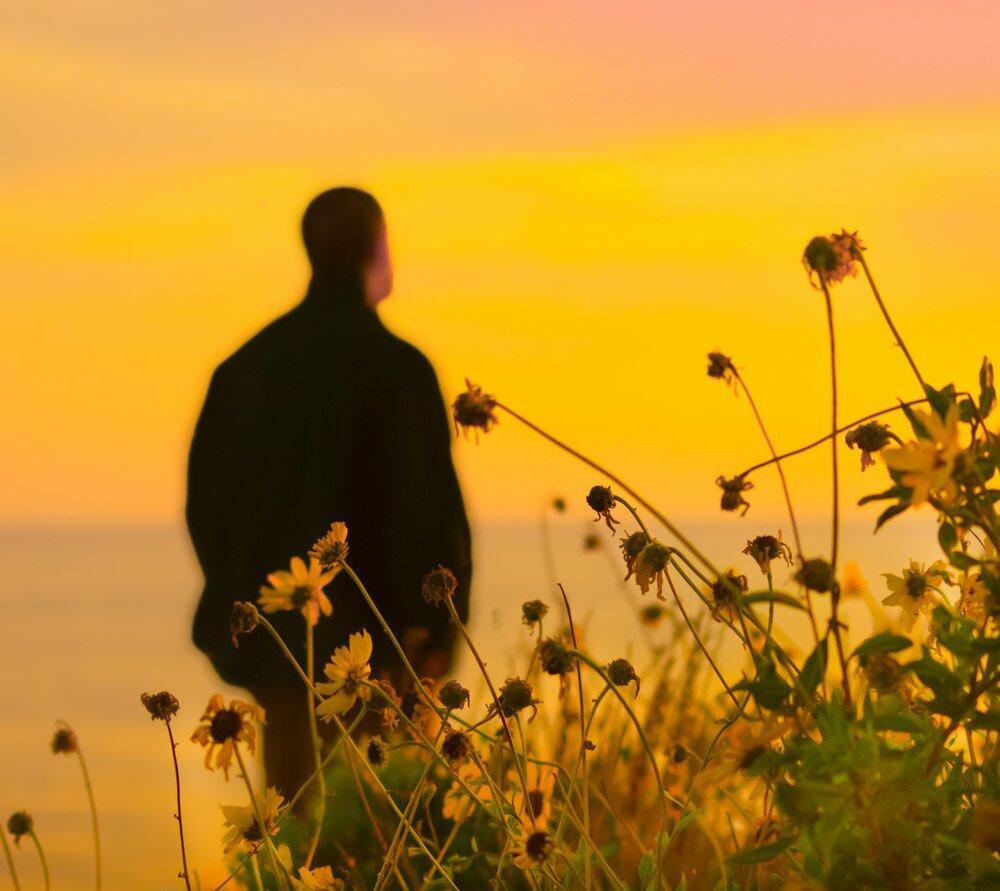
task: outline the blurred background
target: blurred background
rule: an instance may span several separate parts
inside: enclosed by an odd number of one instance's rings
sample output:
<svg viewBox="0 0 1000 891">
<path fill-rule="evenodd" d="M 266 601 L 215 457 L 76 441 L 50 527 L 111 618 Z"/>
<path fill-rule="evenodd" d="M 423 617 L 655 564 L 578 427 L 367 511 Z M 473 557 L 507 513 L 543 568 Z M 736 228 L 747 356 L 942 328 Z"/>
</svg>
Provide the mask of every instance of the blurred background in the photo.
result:
<svg viewBox="0 0 1000 891">
<path fill-rule="evenodd" d="M 449 401 L 469 378 L 621 473 L 725 563 L 752 569 L 739 551 L 748 537 L 788 526 L 774 475 L 759 474 L 747 518 L 719 514 L 715 476 L 732 475 L 767 455 L 745 400 L 705 376 L 705 352 L 718 348 L 735 357 L 781 449 L 817 438 L 828 425 L 828 374 L 823 298 L 809 288 L 798 258 L 811 235 L 846 227 L 860 232 L 888 305 L 929 381 L 973 387 L 983 353 L 996 350 L 1000 314 L 995 271 L 1000 144 L 1000 7 L 993 3 L 597 2 L 118 3 L 95 1 L 9 4 L 1 11 L 0 106 L 5 162 L 0 170 L 0 309 L 0 562 L 5 610 L 0 625 L 0 811 L 32 810 L 59 888 L 90 888 L 90 834 L 76 766 L 46 750 L 55 718 L 71 721 L 91 762 L 105 836 L 107 888 L 176 888 L 177 859 L 167 738 L 138 705 L 141 690 L 170 688 L 182 701 L 177 733 L 185 737 L 218 684 L 188 635 L 200 578 L 182 527 L 186 449 L 211 369 L 240 342 L 300 298 L 307 279 L 297 220 L 308 199 L 331 184 L 355 184 L 375 192 L 388 214 L 398 287 L 382 313 L 388 325 L 430 355 Z M 474 526 L 477 568 L 472 625 L 499 669 L 528 639 L 517 617 L 522 600 L 550 596 L 542 559 L 539 516 L 554 496 L 566 496 L 571 510 L 549 521 L 558 571 L 592 630 L 588 643 L 604 658 L 619 654 L 636 635 L 605 560 L 580 548 L 592 526 L 582 495 L 599 480 L 506 419 L 477 445 L 460 440 L 455 452 Z M 864 284 L 851 281 L 835 290 L 844 420 L 920 395 Z M 844 452 L 845 558 L 856 559 L 879 597 L 881 572 L 934 552 L 932 531 L 918 516 L 870 539 L 873 510 L 851 507 L 862 494 L 884 488 L 882 469 L 860 474 L 855 453 Z M 200 768 L 200 750 L 183 740 L 180 750 L 193 864 L 206 885 L 219 878 L 220 802 L 240 803 L 238 787 Z M 822 449 L 787 466 L 808 547 L 822 548 L 828 537 L 829 453 Z M 38 881 L 27 851 L 18 856 L 26 886 Z"/>
</svg>

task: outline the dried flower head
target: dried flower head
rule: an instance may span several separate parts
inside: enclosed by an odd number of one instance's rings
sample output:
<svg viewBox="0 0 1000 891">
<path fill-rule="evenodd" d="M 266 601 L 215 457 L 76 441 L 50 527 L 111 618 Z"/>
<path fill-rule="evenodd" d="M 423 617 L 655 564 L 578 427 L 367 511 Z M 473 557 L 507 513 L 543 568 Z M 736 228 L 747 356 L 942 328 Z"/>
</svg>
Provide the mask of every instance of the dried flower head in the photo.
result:
<svg viewBox="0 0 1000 891">
<path fill-rule="evenodd" d="M 10 816 L 7 822 L 7 830 L 13 838 L 16 845 L 18 845 L 22 837 L 33 833 L 33 820 L 30 814 L 25 811 L 17 811 Z"/>
<path fill-rule="evenodd" d="M 861 455 L 861 470 L 863 471 L 875 464 L 873 455 L 881 451 L 891 440 L 888 426 L 875 421 L 870 421 L 851 430 L 845 436 L 845 443 L 850 449 L 859 448 Z"/>
<path fill-rule="evenodd" d="M 720 504 L 722 511 L 733 512 L 741 509 L 741 516 L 745 514 L 751 505 L 744 498 L 742 493 L 753 488 L 753 483 L 739 475 L 728 479 L 720 475 L 716 480 L 716 485 L 722 489 L 722 494 Z"/>
<path fill-rule="evenodd" d="M 610 514 L 616 503 L 616 499 L 610 488 L 605 486 L 595 485 L 589 491 L 586 497 L 586 502 L 598 515 L 594 521 L 599 522 L 602 518 L 610 530 L 614 532 L 614 527 L 619 522 Z"/>
<path fill-rule="evenodd" d="M 466 759 L 472 748 L 472 744 L 468 733 L 458 730 L 453 730 L 449 728 L 446 732 L 441 745 L 441 752 L 453 766 L 460 764 Z"/>
<path fill-rule="evenodd" d="M 802 259 L 812 285 L 817 289 L 821 288 L 824 281 L 828 284 L 841 282 L 845 277 L 857 275 L 857 259 L 864 248 L 856 233 L 848 233 L 846 229 L 828 236 L 816 236 L 806 246 Z"/>
<path fill-rule="evenodd" d="M 316 709 L 317 715 L 326 722 L 332 722 L 334 715 L 346 714 L 358 700 L 367 702 L 371 695 L 371 690 L 363 683 L 369 679 L 371 672 L 370 662 L 373 643 L 367 629 L 350 635 L 347 645 L 336 648 L 332 657 L 324 668 L 324 673 L 329 682 L 315 684 L 316 691 L 326 698 Z"/>
<path fill-rule="evenodd" d="M 239 846 L 248 851 L 256 851 L 266 836 L 272 836 L 277 833 L 279 812 L 283 799 L 273 787 L 268 787 L 262 796 L 257 796 L 256 807 L 260 810 L 264 823 L 264 827 L 257 821 L 255 805 L 237 806 L 221 806 L 227 830 L 223 838 L 223 851 L 226 855 L 235 848 Z"/>
<path fill-rule="evenodd" d="M 77 738 L 75 733 L 69 725 L 60 721 L 51 741 L 51 749 L 54 754 L 71 754 L 77 751 L 79 747 Z"/>
<path fill-rule="evenodd" d="M 601 542 L 600 538 L 596 535 L 592 533 L 589 533 L 584 536 L 582 544 L 583 550 L 589 552 L 598 550 L 600 548 Z"/>
<path fill-rule="evenodd" d="M 822 558 L 802 559 L 801 566 L 794 578 L 808 590 L 819 593 L 828 593 L 832 590 L 835 583 L 833 569 L 829 562 Z"/>
<path fill-rule="evenodd" d="M 332 523 L 327 533 L 316 541 L 310 549 L 309 556 L 317 560 L 324 571 L 339 569 L 349 553 L 349 546 L 347 542 L 348 530 L 346 523 L 338 521 Z"/>
<path fill-rule="evenodd" d="M 365 753 L 367 761 L 374 767 L 378 768 L 383 766 L 388 762 L 389 754 L 389 748 L 387 744 L 381 736 L 375 735 L 370 738 L 365 748 Z"/>
<path fill-rule="evenodd" d="M 177 699 L 167 691 L 163 691 L 156 693 L 142 693 L 140 699 L 142 704 L 150 714 L 152 720 L 161 720 L 168 722 L 179 711 L 179 704 Z"/>
<path fill-rule="evenodd" d="M 438 691 L 438 699 L 446 709 L 455 710 L 461 709 L 469 704 L 470 700 L 470 691 L 462 685 L 459 681 L 452 679 L 443 684 Z"/>
<path fill-rule="evenodd" d="M 523 679 L 514 677 L 506 680 L 498 693 L 499 711 L 506 718 L 512 717 L 519 712 L 530 707 L 532 711 L 529 723 L 533 720 L 537 710 L 536 706 L 539 701 L 533 698 L 532 686 Z M 489 712 L 494 715 L 497 710 L 496 703 L 490 705 Z"/>
<path fill-rule="evenodd" d="M 792 553 L 788 545 L 782 541 L 780 529 L 777 536 L 766 534 L 758 536 L 748 541 L 743 553 L 753 558 L 757 563 L 762 573 L 767 577 L 771 572 L 771 563 L 775 560 L 780 559 L 784 561 L 786 565 L 791 565 L 792 559 Z"/>
<path fill-rule="evenodd" d="M 738 373 L 731 358 L 720 352 L 710 352 L 708 355 L 708 364 L 707 373 L 709 377 L 722 380 L 729 385 L 735 385 L 736 377 Z"/>
<path fill-rule="evenodd" d="M 657 595 L 660 599 L 664 599 L 662 594 L 663 582 L 672 552 L 669 547 L 653 539 L 643 548 L 635 559 L 633 567 L 636 582 L 643 594 L 647 594 L 655 580 L 657 588 Z"/>
<path fill-rule="evenodd" d="M 619 545 L 621 549 L 627 572 L 625 578 L 626 582 L 635 572 L 635 564 L 638 557 L 643 550 L 650 542 L 649 538 L 645 532 L 637 531 L 621 539 Z"/>
<path fill-rule="evenodd" d="M 616 686 L 625 686 L 630 683 L 635 683 L 634 697 L 638 697 L 640 686 L 640 680 L 632 664 L 627 659 L 619 658 L 612 661 L 607 667 L 607 673 L 612 682 Z"/>
<path fill-rule="evenodd" d="M 450 569 L 440 565 L 425 575 L 422 584 L 422 594 L 426 602 L 430 604 L 440 605 L 453 596 L 457 588 L 458 583 L 456 578 Z"/>
<path fill-rule="evenodd" d="M 471 429 L 480 430 L 486 434 L 498 422 L 494 411 L 497 404 L 495 399 L 491 395 L 487 394 L 477 385 L 466 379 L 466 391 L 458 395 L 453 404 L 453 417 L 457 432 L 461 430 L 467 432 Z"/>
<path fill-rule="evenodd" d="M 320 614 L 327 616 L 332 615 L 332 605 L 323 588 L 335 577 L 336 571 L 324 572 L 316 557 L 311 557 L 308 567 L 300 557 L 293 557 L 288 571 L 280 570 L 267 575 L 269 586 L 260 586 L 258 602 L 266 614 L 289 610 L 298 610 L 314 626 L 318 623 Z"/>
<path fill-rule="evenodd" d="M 238 636 L 242 634 L 249 634 L 257 627 L 260 621 L 260 615 L 255 605 L 248 601 L 240 601 L 235 603 L 231 614 L 230 623 L 231 640 L 234 647 L 239 648 Z"/>
<path fill-rule="evenodd" d="M 547 613 L 549 608 L 542 600 L 533 600 L 522 603 L 522 620 L 525 625 L 531 626 L 541 621 Z"/>
<path fill-rule="evenodd" d="M 546 673 L 555 676 L 565 675 L 572 671 L 574 664 L 574 659 L 566 645 L 561 639 L 549 637 L 540 643 L 539 654 L 541 666 Z"/>
<path fill-rule="evenodd" d="M 240 700 L 232 700 L 227 708 L 221 694 L 216 694 L 209 701 L 197 727 L 190 739 L 206 748 L 205 767 L 211 770 L 213 754 L 215 754 L 215 767 L 222 769 L 226 780 L 238 743 L 244 743 L 251 755 L 255 753 L 257 732 L 253 721 L 264 722 L 265 714 L 262 707 Z"/>
<path fill-rule="evenodd" d="M 652 603 L 642 608 L 640 612 L 640 619 L 643 625 L 650 627 L 656 627 L 660 624 L 667 613 L 666 609 L 661 605 L 657 603 Z"/>
<path fill-rule="evenodd" d="M 746 576 L 737 573 L 733 570 L 728 570 L 712 584 L 709 592 L 711 601 L 710 610 L 712 617 L 718 621 L 728 620 L 732 621 L 737 617 L 740 597 L 748 590 L 748 582 Z"/>
</svg>

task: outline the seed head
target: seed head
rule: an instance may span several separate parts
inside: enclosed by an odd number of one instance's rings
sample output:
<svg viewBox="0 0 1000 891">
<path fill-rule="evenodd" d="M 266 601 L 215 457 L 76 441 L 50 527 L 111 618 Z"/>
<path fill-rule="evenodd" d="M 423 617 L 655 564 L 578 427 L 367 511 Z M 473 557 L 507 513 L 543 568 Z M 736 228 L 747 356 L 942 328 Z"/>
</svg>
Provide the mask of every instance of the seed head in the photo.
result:
<svg viewBox="0 0 1000 891">
<path fill-rule="evenodd" d="M 422 585 L 422 594 L 427 603 L 439 605 L 450 599 L 454 594 L 457 588 L 457 580 L 454 574 L 449 569 L 439 566 L 425 575 Z"/>
<path fill-rule="evenodd" d="M 541 621 L 543 617 L 547 614 L 549 608 L 545 603 L 539 600 L 533 600 L 522 603 L 522 620 L 525 625 L 531 626 Z"/>
<path fill-rule="evenodd" d="M 856 233 L 849 233 L 844 229 L 839 233 L 835 233 L 828 236 L 816 236 L 807 245 L 803 254 L 803 264 L 809 276 L 810 283 L 815 287 L 820 288 L 824 280 L 827 284 L 838 283 L 848 276 L 857 276 L 857 259 L 865 248 Z"/>
<path fill-rule="evenodd" d="M 766 534 L 758 536 L 748 541 L 743 553 L 753 558 L 757 563 L 761 571 L 765 576 L 770 574 L 772 561 L 779 559 L 783 560 L 786 565 L 791 565 L 792 553 L 788 545 L 782 541 L 780 530 L 777 536 Z"/>
<path fill-rule="evenodd" d="M 603 519 L 610 530 L 614 532 L 614 527 L 617 523 L 611 512 L 617 502 L 610 488 L 605 486 L 596 485 L 591 488 L 586 497 L 586 503 L 598 514 L 595 523 Z"/>
<path fill-rule="evenodd" d="M 671 549 L 656 540 L 649 542 L 640 552 L 635 560 L 634 571 L 636 582 L 643 594 L 647 594 L 654 580 L 657 586 L 657 596 L 663 599 L 662 594 L 664 575 L 670 561 Z"/>
<path fill-rule="evenodd" d="M 861 455 L 861 467 L 862 471 L 874 465 L 874 454 L 881 451 L 890 441 L 889 427 L 876 421 L 870 421 L 851 430 L 845 436 L 845 442 L 850 449 L 859 448 Z"/>
<path fill-rule="evenodd" d="M 738 603 L 740 595 L 748 590 L 748 582 L 745 576 L 730 570 L 717 578 L 710 588 L 711 602 L 710 610 L 713 617 L 720 622 L 724 618 L 732 619 L 737 613 Z"/>
<path fill-rule="evenodd" d="M 248 601 L 235 602 L 231 616 L 230 623 L 231 639 L 234 647 L 239 648 L 238 636 L 242 634 L 249 634 L 256 628 L 260 620 L 260 615 L 256 606 Z"/>
<path fill-rule="evenodd" d="M 612 661 L 607 667 L 607 672 L 609 677 L 615 686 L 625 686 L 630 683 L 634 682 L 635 686 L 634 696 L 638 697 L 640 686 L 640 679 L 631 663 L 627 660 L 623 658 L 619 658 Z"/>
<path fill-rule="evenodd" d="M 744 498 L 742 493 L 753 488 L 753 483 L 739 475 L 728 479 L 720 475 L 716 480 L 716 485 L 722 489 L 722 494 L 720 504 L 722 511 L 733 512 L 741 509 L 741 516 L 746 513 L 751 505 Z"/>
<path fill-rule="evenodd" d="M 532 708 L 532 715 L 529 721 L 533 720 L 538 700 L 534 699 L 531 685 L 522 678 L 507 678 L 498 694 L 498 698 L 501 714 L 505 717 L 512 717 L 519 712 L 527 708 Z M 496 706 L 492 705 L 490 710 L 496 712 Z"/>
<path fill-rule="evenodd" d="M 446 733 L 441 746 L 441 752 L 453 766 L 463 762 L 467 757 L 472 747 L 469 735 L 463 731 L 457 731 L 449 729 Z"/>
<path fill-rule="evenodd" d="M 438 691 L 438 697 L 440 701 L 447 709 L 454 710 L 460 709 L 468 705 L 470 701 L 470 691 L 455 679 L 445 682 Z"/>
<path fill-rule="evenodd" d="M 459 395 L 453 403 L 453 417 L 457 432 L 463 430 L 467 433 L 471 429 L 486 433 L 498 422 L 494 412 L 496 405 L 496 400 L 490 395 L 483 392 L 482 388 L 466 379 L 467 390 Z"/>
<path fill-rule="evenodd" d="M 179 708 L 178 700 L 166 690 L 155 694 L 143 693 L 140 698 L 143 705 L 154 720 L 158 719 L 167 722 L 176 714 Z"/>
<path fill-rule="evenodd" d="M 795 576 L 796 580 L 808 590 L 819 593 L 829 593 L 835 583 L 832 566 L 824 558 L 814 558 L 812 559 L 803 559 L 802 564 Z"/>
<path fill-rule="evenodd" d="M 389 748 L 385 741 L 380 736 L 376 735 L 371 737 L 368 742 L 365 751 L 367 761 L 373 767 L 378 768 L 383 766 L 388 762 L 389 754 Z"/>
<path fill-rule="evenodd" d="M 731 358 L 720 352 L 710 352 L 708 355 L 708 364 L 707 373 L 709 377 L 722 380 L 726 383 L 732 385 L 735 383 L 735 379 L 737 372 Z"/>
<path fill-rule="evenodd" d="M 625 578 L 626 582 L 635 572 L 635 567 L 636 561 L 642 551 L 650 542 L 648 536 L 643 531 L 637 531 L 621 539 L 619 545 L 622 551 L 627 572 Z"/>
<path fill-rule="evenodd" d="M 79 747 L 77 738 L 74 732 L 68 724 L 61 721 L 53 736 L 51 743 L 51 749 L 54 754 L 70 754 L 76 752 Z"/>
<path fill-rule="evenodd" d="M 548 674 L 555 676 L 562 676 L 567 674 L 573 669 L 574 659 L 563 642 L 556 638 L 548 638 L 540 644 L 539 655 L 542 668 Z"/>
<path fill-rule="evenodd" d="M 22 837 L 29 834 L 33 831 L 33 820 L 30 814 L 25 811 L 17 811 L 10 816 L 7 822 L 7 830 L 11 835 L 18 846 Z"/>
</svg>

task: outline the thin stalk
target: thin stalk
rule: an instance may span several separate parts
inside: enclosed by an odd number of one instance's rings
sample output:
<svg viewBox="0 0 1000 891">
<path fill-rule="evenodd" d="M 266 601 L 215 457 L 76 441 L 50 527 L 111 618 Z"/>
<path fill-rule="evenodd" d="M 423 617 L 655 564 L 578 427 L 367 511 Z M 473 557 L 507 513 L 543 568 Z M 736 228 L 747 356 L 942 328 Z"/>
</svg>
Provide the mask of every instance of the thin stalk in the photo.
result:
<svg viewBox="0 0 1000 891">
<path fill-rule="evenodd" d="M 271 840 L 260 806 L 260 801 L 254 791 L 244 759 L 238 745 L 234 744 L 233 748 L 250 798 L 253 811 L 267 851 L 279 885 L 284 889 L 288 887 L 284 871 L 284 867 L 279 858 Z"/>
<path fill-rule="evenodd" d="M 2 843 L 3 850 L 9 873 L 14 887 L 14 891 L 21 891 L 21 887 L 10 847 L 6 837 L 6 832 L 0 827 L 0 843 Z"/>
<path fill-rule="evenodd" d="M 325 775 L 321 769 L 322 761 L 322 742 L 318 729 L 312 693 L 310 688 L 307 692 L 307 708 L 309 727 L 318 782 L 319 802 L 315 810 L 314 818 L 316 822 L 315 830 L 311 839 L 304 865 L 309 870 L 314 859 L 322 831 L 326 813 L 326 803 L 327 791 Z M 314 684 L 315 665 L 313 626 L 309 618 L 305 618 L 306 660 L 306 669 L 311 688 Z"/>
<path fill-rule="evenodd" d="M 39 840 L 33 829 L 28 833 L 36 849 L 39 858 L 44 879 L 44 884 L 46 891 L 50 891 L 51 885 L 48 864 L 43 850 Z"/>
<path fill-rule="evenodd" d="M 174 768 L 177 809 L 175 816 L 178 822 L 178 826 L 182 863 L 182 874 L 187 890 L 191 891 L 191 885 L 189 877 L 186 855 L 186 848 L 182 818 L 181 801 L 181 790 L 179 768 L 176 751 L 177 745 L 173 737 L 169 716 L 165 720 Z"/>
<path fill-rule="evenodd" d="M 926 392 L 926 384 L 912 356 L 903 339 L 891 318 L 873 278 L 872 274 L 861 250 L 854 253 L 864 272 L 876 301 L 884 317 L 886 322 L 908 362 L 921 387 L 922 391 Z"/>
<path fill-rule="evenodd" d="M 249 858 L 249 860 L 253 876 L 257 887 L 261 891 L 265 891 L 262 876 L 259 867 L 256 853 Z"/>
<path fill-rule="evenodd" d="M 585 759 L 584 747 L 581 745 L 581 751 L 575 760 L 572 774 L 569 776 L 566 806 L 561 814 L 554 837 L 556 844 L 560 839 L 566 816 L 566 811 L 569 807 L 568 798 L 576 784 L 580 768 Z M 609 691 L 609 687 L 605 686 L 593 701 L 589 712 L 586 717 L 586 722 L 584 728 L 584 740 L 588 737 L 599 706 Z"/>
<path fill-rule="evenodd" d="M 76 753 L 80 766 L 90 811 L 95 852 L 95 884 L 97 891 L 101 891 L 102 881 L 101 847 L 96 804 L 88 769 L 81 749 L 77 743 Z"/>
</svg>

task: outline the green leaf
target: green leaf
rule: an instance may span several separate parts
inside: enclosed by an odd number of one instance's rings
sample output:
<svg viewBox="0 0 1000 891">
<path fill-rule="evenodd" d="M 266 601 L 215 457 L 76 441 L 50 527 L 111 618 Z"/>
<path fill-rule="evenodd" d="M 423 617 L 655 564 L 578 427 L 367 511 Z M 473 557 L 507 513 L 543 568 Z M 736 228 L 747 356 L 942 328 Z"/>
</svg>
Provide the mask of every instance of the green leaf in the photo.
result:
<svg viewBox="0 0 1000 891">
<path fill-rule="evenodd" d="M 955 547 L 958 540 L 957 533 L 953 525 L 949 521 L 942 522 L 938 530 L 938 541 L 941 548 L 945 554 L 949 554 Z"/>
<path fill-rule="evenodd" d="M 994 710 L 984 713 L 977 713 L 972 719 L 967 722 L 967 726 L 971 729 L 982 729 L 992 731 L 996 731 L 1000 730 L 1000 711 Z"/>
<path fill-rule="evenodd" d="M 890 653 L 904 650 L 912 646 L 912 641 L 907 637 L 889 632 L 882 632 L 863 641 L 851 654 L 851 658 L 859 658 L 878 653 Z"/>
<path fill-rule="evenodd" d="M 733 865 L 746 865 L 766 862 L 778 856 L 793 843 L 794 837 L 786 836 L 775 842 L 737 853 L 727 858 L 727 862 Z"/>
<path fill-rule="evenodd" d="M 758 706 L 765 709 L 774 710 L 781 708 L 786 702 L 792 688 L 778 674 L 775 664 L 769 659 L 758 653 L 754 653 L 754 659 L 758 673 L 755 678 L 745 680 L 733 686 L 733 690 L 745 690 L 749 692 Z"/>
<path fill-rule="evenodd" d="M 762 591 L 746 595 L 742 598 L 742 602 L 748 605 L 773 602 L 801 610 L 806 610 L 806 607 L 798 600 L 792 596 L 781 592 Z"/>
<path fill-rule="evenodd" d="M 875 525 L 875 532 L 887 522 L 891 519 L 907 510 L 909 506 L 909 502 L 889 506 L 883 511 L 878 518 Z"/>
<path fill-rule="evenodd" d="M 926 427 L 923 423 L 916 415 L 910 406 L 901 403 L 900 407 L 910 423 L 915 435 L 919 438 L 924 439 L 930 439 L 930 434 Z"/>
<path fill-rule="evenodd" d="M 642 888 L 644 890 L 653 886 L 655 868 L 653 855 L 649 851 L 643 854 L 638 865 L 638 874 Z"/>
<path fill-rule="evenodd" d="M 924 389 L 929 402 L 931 406 L 941 419 L 944 419 L 951 405 L 951 393 L 954 389 L 950 384 L 942 391 L 935 390 L 933 387 L 925 384 Z M 929 436 L 925 436 L 922 438 L 929 438 Z"/>
<path fill-rule="evenodd" d="M 883 492 L 869 495 L 863 497 L 858 501 L 858 505 L 861 506 L 879 500 L 896 499 L 908 496 L 910 490 L 901 486 L 893 486 Z"/>
<path fill-rule="evenodd" d="M 994 373 L 992 364 L 987 357 L 984 356 L 979 375 L 980 389 L 979 409 L 980 415 L 984 418 L 989 415 L 996 403 L 996 392 L 994 382 Z"/>
<path fill-rule="evenodd" d="M 808 693 L 812 694 L 820 683 L 825 675 L 827 665 L 828 649 L 828 640 L 824 637 L 810 655 L 803 666 L 799 679 Z"/>
</svg>

